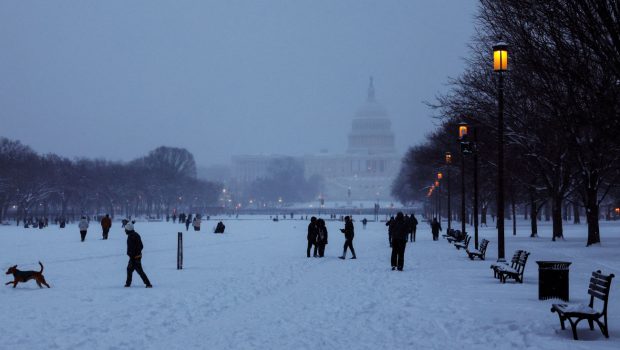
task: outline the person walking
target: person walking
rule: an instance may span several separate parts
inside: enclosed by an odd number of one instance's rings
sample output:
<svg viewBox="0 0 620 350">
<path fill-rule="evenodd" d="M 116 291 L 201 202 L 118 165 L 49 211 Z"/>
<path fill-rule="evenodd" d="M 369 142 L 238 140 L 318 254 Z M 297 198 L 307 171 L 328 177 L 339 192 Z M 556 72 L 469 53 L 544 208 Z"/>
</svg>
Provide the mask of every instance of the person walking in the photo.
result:
<svg viewBox="0 0 620 350">
<path fill-rule="evenodd" d="M 363 229 L 366 229 L 366 226 L 368 221 L 365 217 L 362 221 L 363 227 Z"/>
<path fill-rule="evenodd" d="M 345 228 L 340 230 L 345 236 L 345 241 L 343 249 L 343 255 L 338 258 L 344 260 L 346 257 L 347 247 L 351 250 L 352 255 L 352 259 L 356 259 L 356 254 L 352 243 L 354 236 L 354 227 L 351 219 L 349 216 L 345 216 L 344 220 L 345 222 Z"/>
<path fill-rule="evenodd" d="M 391 218 L 384 224 L 388 227 L 388 234 L 389 242 L 389 246 L 392 247 L 392 238 L 393 232 L 394 216 L 389 217 Z"/>
<path fill-rule="evenodd" d="M 432 222 L 431 225 L 433 240 L 436 241 L 438 240 L 438 236 L 440 231 L 442 231 L 441 224 L 438 222 L 436 217 L 434 217 Z"/>
<path fill-rule="evenodd" d="M 392 240 L 392 247 L 391 262 L 392 270 L 402 271 L 404 264 L 404 256 L 408 234 L 408 222 L 406 221 L 402 212 L 398 212 L 395 219 L 393 223 Z"/>
<path fill-rule="evenodd" d="M 87 232 L 87 230 L 89 226 L 89 224 L 85 216 L 82 216 L 80 221 L 78 225 L 79 231 L 80 229 L 81 241 L 84 242 Z"/>
<path fill-rule="evenodd" d="M 127 268 L 127 275 L 125 287 L 130 287 L 132 282 L 132 276 L 134 270 L 138 273 L 147 288 L 152 288 L 152 286 L 142 267 L 141 263 L 143 246 L 140 235 L 134 230 L 134 226 L 132 222 L 125 224 L 125 231 L 127 235 L 127 255 L 129 256 L 129 260 Z"/>
<path fill-rule="evenodd" d="M 309 259 L 310 255 L 311 249 L 316 243 L 318 232 L 317 222 L 317 218 L 313 216 L 312 215 L 307 231 L 307 256 Z M 315 258 L 317 256 L 317 252 L 315 248 L 314 254 Z"/>
<path fill-rule="evenodd" d="M 324 257 L 325 246 L 328 244 L 328 232 L 326 228 L 325 221 L 322 219 L 318 219 L 317 222 L 317 236 L 318 256 L 320 258 Z"/>
<path fill-rule="evenodd" d="M 409 219 L 410 233 L 411 235 L 410 240 L 411 242 L 415 242 L 416 240 L 416 234 L 418 222 L 417 218 L 416 218 L 414 213 L 412 213 Z"/>
<path fill-rule="evenodd" d="M 102 238 L 103 240 L 107 240 L 110 229 L 112 225 L 112 222 L 110 216 L 109 218 L 109 214 L 106 214 L 105 217 L 102 218 L 100 223 L 102 228 Z"/>
<path fill-rule="evenodd" d="M 185 221 L 186 231 L 188 231 L 190 224 L 191 222 L 192 224 L 192 218 L 191 214 L 188 214 Z"/>
</svg>

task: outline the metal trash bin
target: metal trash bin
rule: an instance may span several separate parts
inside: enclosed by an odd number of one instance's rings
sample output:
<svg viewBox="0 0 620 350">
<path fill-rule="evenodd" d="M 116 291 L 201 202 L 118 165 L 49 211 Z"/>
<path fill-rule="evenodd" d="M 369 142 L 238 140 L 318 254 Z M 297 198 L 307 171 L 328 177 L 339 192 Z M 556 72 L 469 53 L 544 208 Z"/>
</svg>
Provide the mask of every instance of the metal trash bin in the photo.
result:
<svg viewBox="0 0 620 350">
<path fill-rule="evenodd" d="M 569 267 L 572 262 L 558 261 L 537 261 L 539 268 L 539 300 L 545 300 L 553 298 L 557 298 L 569 302 Z"/>
</svg>

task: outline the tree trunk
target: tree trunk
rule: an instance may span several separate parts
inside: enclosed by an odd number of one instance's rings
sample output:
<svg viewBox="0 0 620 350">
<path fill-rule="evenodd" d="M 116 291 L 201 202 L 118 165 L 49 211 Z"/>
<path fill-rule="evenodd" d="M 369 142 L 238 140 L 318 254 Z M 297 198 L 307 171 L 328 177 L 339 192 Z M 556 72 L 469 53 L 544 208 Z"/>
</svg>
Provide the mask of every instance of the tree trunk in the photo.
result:
<svg viewBox="0 0 620 350">
<path fill-rule="evenodd" d="M 538 237 L 537 230 L 537 218 L 538 214 L 537 210 L 537 206 L 533 195 L 530 195 L 530 211 L 531 211 L 530 215 L 531 231 L 531 236 L 529 237 Z"/>
<path fill-rule="evenodd" d="M 586 188 L 586 201 L 585 205 L 586 211 L 586 216 L 588 227 L 588 234 L 587 247 L 593 244 L 600 243 L 599 220 L 599 211 L 597 190 L 592 188 Z"/>
<path fill-rule="evenodd" d="M 562 214 L 562 201 L 563 199 L 561 195 L 555 195 L 552 199 L 552 208 L 553 232 L 553 236 L 552 240 L 555 241 L 557 237 L 563 239 Z"/>
<path fill-rule="evenodd" d="M 547 203 L 546 202 L 544 209 L 545 221 L 549 222 L 551 218 L 550 215 L 549 204 Z"/>
<path fill-rule="evenodd" d="M 576 224 L 580 224 L 580 207 L 574 202 L 572 206 L 573 208 L 573 223 Z"/>
<path fill-rule="evenodd" d="M 516 235 L 516 204 L 513 196 L 511 199 L 512 219 L 513 235 Z"/>
</svg>

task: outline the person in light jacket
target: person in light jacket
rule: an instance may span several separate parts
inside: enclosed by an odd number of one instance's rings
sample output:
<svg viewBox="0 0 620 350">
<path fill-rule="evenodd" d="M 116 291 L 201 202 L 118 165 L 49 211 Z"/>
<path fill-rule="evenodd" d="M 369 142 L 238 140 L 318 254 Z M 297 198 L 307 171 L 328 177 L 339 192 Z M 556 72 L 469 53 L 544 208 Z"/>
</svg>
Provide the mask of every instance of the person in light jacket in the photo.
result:
<svg viewBox="0 0 620 350">
<path fill-rule="evenodd" d="M 201 225 L 201 216 L 197 214 L 194 219 L 193 222 L 194 231 L 200 231 Z"/>
<path fill-rule="evenodd" d="M 80 232 L 81 238 L 82 243 L 84 241 L 87 233 L 87 230 L 89 226 L 89 224 L 85 216 L 82 216 L 78 226 Z"/>
</svg>

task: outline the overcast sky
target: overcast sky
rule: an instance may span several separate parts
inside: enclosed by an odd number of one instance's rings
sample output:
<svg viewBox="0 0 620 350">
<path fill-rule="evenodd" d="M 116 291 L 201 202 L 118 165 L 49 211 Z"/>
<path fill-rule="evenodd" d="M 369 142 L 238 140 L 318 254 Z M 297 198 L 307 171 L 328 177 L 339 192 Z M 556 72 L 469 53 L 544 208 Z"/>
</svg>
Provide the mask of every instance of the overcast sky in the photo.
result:
<svg viewBox="0 0 620 350">
<path fill-rule="evenodd" d="M 377 100 L 385 106 L 391 115 L 398 150 L 402 153 L 433 128 L 432 112 L 423 103 L 445 89 L 447 78 L 463 71 L 468 42 L 474 32 L 473 19 L 478 3 L 474 0 L 386 0 L 230 1 L 77 1 L 0 1 L 0 136 L 18 139 L 42 153 L 52 152 L 69 157 L 100 157 L 113 160 L 131 160 L 161 145 L 185 147 L 194 154 L 199 165 L 226 163 L 233 154 L 279 154 L 302 155 L 328 149 L 330 153 L 345 153 L 352 116 L 365 99 L 369 76 L 374 76 Z"/>
</svg>

